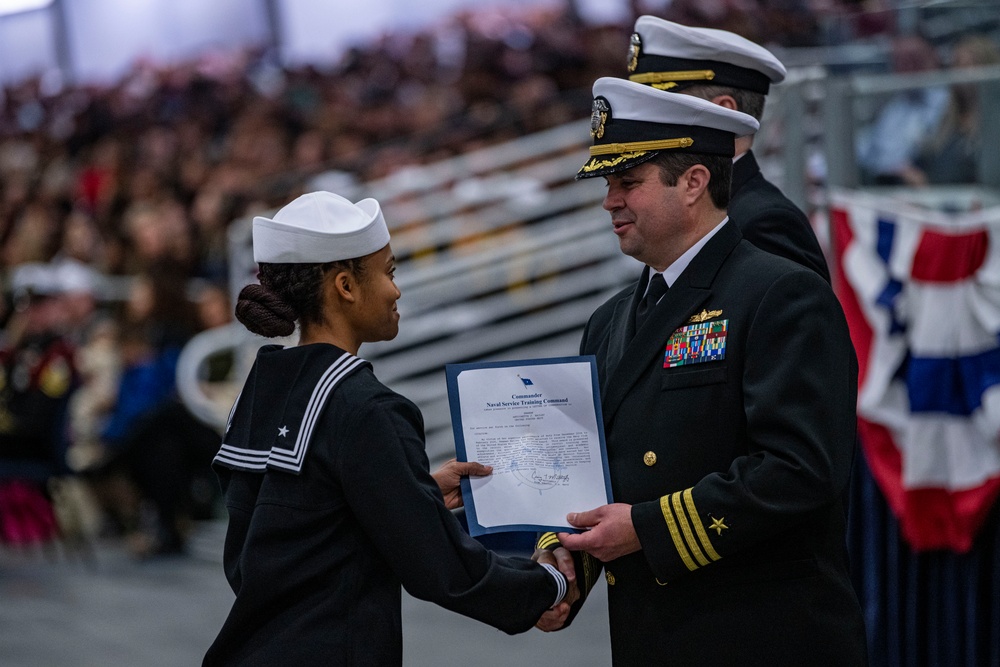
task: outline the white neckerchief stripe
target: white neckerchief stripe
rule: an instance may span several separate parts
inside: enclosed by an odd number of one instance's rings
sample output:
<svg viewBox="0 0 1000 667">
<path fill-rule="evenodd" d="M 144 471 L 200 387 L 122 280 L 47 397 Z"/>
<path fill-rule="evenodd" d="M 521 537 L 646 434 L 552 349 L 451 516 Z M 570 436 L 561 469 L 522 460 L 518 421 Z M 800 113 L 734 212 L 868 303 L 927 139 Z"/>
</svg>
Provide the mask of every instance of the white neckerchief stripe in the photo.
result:
<svg viewBox="0 0 1000 667">
<path fill-rule="evenodd" d="M 269 453 L 268 451 L 251 450 L 233 447 L 229 445 L 223 444 L 215 458 L 215 462 L 219 462 L 234 465 L 243 468 L 262 469 L 266 468 L 267 460 Z"/>
<path fill-rule="evenodd" d="M 265 451 L 254 449 L 248 449 L 235 447 L 224 443 L 222 447 L 236 455 L 244 455 L 251 458 L 258 457 L 268 458 L 266 457 L 269 456 L 269 451 Z"/>
<path fill-rule="evenodd" d="M 326 370 L 315 386 L 306 408 L 293 448 L 285 449 L 276 447 L 272 449 L 272 456 L 277 456 L 294 459 L 298 457 L 307 442 L 313 426 L 321 410 L 330 391 L 343 376 L 345 372 L 351 368 L 351 358 L 360 363 L 360 360 L 345 353 Z M 344 365 L 347 365 L 347 370 L 343 369 Z"/>
<path fill-rule="evenodd" d="M 271 451 L 271 457 L 290 458 L 293 462 L 300 452 L 303 445 L 303 439 L 307 432 L 307 426 L 310 422 L 310 416 L 317 408 L 322 406 L 326 396 L 326 387 L 332 380 L 338 368 L 345 360 L 346 355 L 339 358 L 322 375 L 315 386 L 309 400 L 292 449 L 274 447 Z"/>
<path fill-rule="evenodd" d="M 267 459 L 259 460 L 244 460 L 241 458 L 235 457 L 224 451 L 220 451 L 216 456 L 213 462 L 228 464 L 242 469 L 265 470 L 267 466 Z"/>
<path fill-rule="evenodd" d="M 228 455 L 234 458 L 251 461 L 252 460 L 260 459 L 266 461 L 269 455 L 269 451 L 249 450 L 232 447 L 224 444 L 222 448 Z"/>
<path fill-rule="evenodd" d="M 296 470 L 300 469 L 316 422 L 317 422 L 327 398 L 334 388 L 344 376 L 365 361 L 346 354 L 331 366 L 317 384 L 306 410 L 294 448 L 290 450 L 284 450 L 276 447 L 272 448 L 269 463 L 283 467 Z"/>
<path fill-rule="evenodd" d="M 297 472 L 301 471 L 302 464 L 314 429 L 329 396 L 339 382 L 347 375 L 366 361 L 348 353 L 344 353 L 324 371 L 313 390 L 306 408 L 294 446 L 290 449 L 273 446 L 268 450 L 259 450 L 236 447 L 223 443 L 214 461 L 246 470 L 263 471 L 270 466 Z M 229 416 L 226 431 L 229 431 L 239 398 L 238 396 Z"/>
</svg>

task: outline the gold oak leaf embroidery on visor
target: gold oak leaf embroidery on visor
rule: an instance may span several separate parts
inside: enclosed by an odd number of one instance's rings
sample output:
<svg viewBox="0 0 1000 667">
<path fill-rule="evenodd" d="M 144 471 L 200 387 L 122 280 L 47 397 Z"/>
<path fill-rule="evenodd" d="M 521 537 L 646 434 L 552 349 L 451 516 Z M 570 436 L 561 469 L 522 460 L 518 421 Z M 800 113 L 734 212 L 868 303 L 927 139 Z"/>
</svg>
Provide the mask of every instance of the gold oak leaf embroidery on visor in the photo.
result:
<svg viewBox="0 0 1000 667">
<path fill-rule="evenodd" d="M 627 160 L 645 155 L 647 151 L 639 151 L 635 152 L 627 153 L 622 154 L 615 158 L 611 159 L 597 160 L 593 157 L 581 170 L 587 172 L 594 171 L 598 169 L 615 166 Z"/>
</svg>

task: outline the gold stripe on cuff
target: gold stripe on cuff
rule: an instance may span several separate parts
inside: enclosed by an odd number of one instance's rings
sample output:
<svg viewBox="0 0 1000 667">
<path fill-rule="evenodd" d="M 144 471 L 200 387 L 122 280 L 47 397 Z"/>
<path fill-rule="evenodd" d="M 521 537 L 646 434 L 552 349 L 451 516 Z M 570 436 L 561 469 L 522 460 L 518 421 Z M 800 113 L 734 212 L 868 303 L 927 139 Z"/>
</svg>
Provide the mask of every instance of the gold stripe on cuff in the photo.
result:
<svg viewBox="0 0 1000 667">
<path fill-rule="evenodd" d="M 557 536 L 554 532 L 549 532 L 542 535 L 537 542 L 536 548 L 541 549 L 545 549 L 555 544 L 559 544 L 559 540 Z"/>
<path fill-rule="evenodd" d="M 692 490 L 688 489 L 684 492 L 684 500 L 696 533 L 705 551 L 714 562 L 718 560 L 722 557 L 716 552 L 711 543 L 701 520 L 697 512 L 693 499 Z"/>
<path fill-rule="evenodd" d="M 675 522 L 670 506 L 669 495 L 660 498 L 660 504 L 662 512 L 675 547 L 681 559 L 690 571 L 694 571 L 699 567 L 691 557 Z"/>
<path fill-rule="evenodd" d="M 674 510 L 683 535 L 696 561 L 702 566 L 708 565 L 709 561 L 704 555 L 696 541 L 689 522 L 683 508 L 681 498 L 682 492 L 672 494 L 672 501 Z"/>
</svg>

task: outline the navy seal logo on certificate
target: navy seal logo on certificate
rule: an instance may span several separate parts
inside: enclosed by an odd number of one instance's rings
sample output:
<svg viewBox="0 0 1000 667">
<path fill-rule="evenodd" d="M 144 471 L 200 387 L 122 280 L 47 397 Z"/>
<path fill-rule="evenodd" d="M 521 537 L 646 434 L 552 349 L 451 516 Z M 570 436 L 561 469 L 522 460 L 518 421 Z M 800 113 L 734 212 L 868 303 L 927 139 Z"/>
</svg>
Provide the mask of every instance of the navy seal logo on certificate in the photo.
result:
<svg viewBox="0 0 1000 667">
<path fill-rule="evenodd" d="M 476 461 L 493 467 L 493 474 L 484 478 L 465 478 L 460 482 L 471 536 L 512 531 L 546 531 L 577 532 L 565 519 L 566 514 L 612 503 L 595 356 L 446 365 L 446 379 L 458 460 Z"/>
</svg>

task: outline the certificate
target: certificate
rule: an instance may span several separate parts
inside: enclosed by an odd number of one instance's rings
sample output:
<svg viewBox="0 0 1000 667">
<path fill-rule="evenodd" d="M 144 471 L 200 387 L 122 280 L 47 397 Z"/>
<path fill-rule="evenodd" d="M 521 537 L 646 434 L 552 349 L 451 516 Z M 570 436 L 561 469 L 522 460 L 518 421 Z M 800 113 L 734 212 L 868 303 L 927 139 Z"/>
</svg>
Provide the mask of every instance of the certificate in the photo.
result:
<svg viewBox="0 0 1000 667">
<path fill-rule="evenodd" d="M 446 378 L 458 460 L 475 461 L 494 467 L 491 477 L 462 479 L 462 492 L 471 536 L 508 531 L 576 531 L 564 519 L 568 513 L 588 510 L 612 502 L 595 359 L 590 356 L 446 365 Z"/>
</svg>

